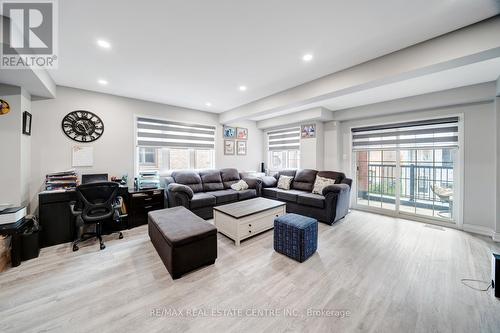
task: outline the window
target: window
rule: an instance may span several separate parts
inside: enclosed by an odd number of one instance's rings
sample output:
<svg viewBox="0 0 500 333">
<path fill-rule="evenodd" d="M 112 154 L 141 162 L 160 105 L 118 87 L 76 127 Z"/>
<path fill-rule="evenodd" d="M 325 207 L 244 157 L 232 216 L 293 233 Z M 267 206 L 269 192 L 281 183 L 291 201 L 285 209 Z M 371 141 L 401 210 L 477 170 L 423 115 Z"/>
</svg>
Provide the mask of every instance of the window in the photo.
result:
<svg viewBox="0 0 500 333">
<path fill-rule="evenodd" d="M 137 149 L 138 171 L 153 170 L 158 170 L 162 174 L 166 174 L 169 170 L 184 169 L 203 169 L 214 168 L 215 127 L 213 126 L 190 124 L 145 118 L 138 117 L 136 122 L 137 136 Z"/>
<path fill-rule="evenodd" d="M 170 149 L 169 152 L 169 164 L 168 168 L 174 170 L 183 169 L 187 169 L 191 168 L 190 157 L 190 150 L 188 149 Z"/>
<path fill-rule="evenodd" d="M 138 157 L 139 165 L 146 168 L 153 168 L 157 167 L 157 153 L 155 148 L 152 148 L 140 147 Z"/>
<path fill-rule="evenodd" d="M 457 182 L 457 167 L 456 158 L 458 150 L 458 117 L 446 118 L 352 129 L 352 140 L 357 174 L 356 178 L 357 186 L 356 204 L 360 206 L 389 210 L 398 214 L 426 217 L 448 222 L 456 222 Z"/>
<path fill-rule="evenodd" d="M 296 169 L 300 167 L 300 128 L 295 128 L 284 129 L 270 132 L 267 133 L 268 139 L 268 166 L 269 170 Z"/>
<path fill-rule="evenodd" d="M 195 150 L 195 168 L 198 169 L 206 169 L 213 168 L 214 166 L 214 157 L 213 150 Z"/>
</svg>

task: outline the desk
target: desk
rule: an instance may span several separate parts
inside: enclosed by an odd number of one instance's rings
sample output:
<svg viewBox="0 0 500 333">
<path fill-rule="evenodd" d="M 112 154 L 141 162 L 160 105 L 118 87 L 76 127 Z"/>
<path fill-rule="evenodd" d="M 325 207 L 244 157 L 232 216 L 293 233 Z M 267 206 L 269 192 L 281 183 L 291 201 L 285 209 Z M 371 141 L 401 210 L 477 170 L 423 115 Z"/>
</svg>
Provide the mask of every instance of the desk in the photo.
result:
<svg viewBox="0 0 500 333">
<path fill-rule="evenodd" d="M 39 222 L 41 227 L 40 236 L 41 247 L 45 247 L 65 243 L 72 242 L 75 238 L 76 233 L 75 226 L 75 219 L 70 210 L 69 203 L 77 200 L 77 195 L 75 190 L 69 190 L 67 191 L 44 191 L 39 194 Z M 164 193 L 163 189 L 148 190 L 135 190 L 120 186 L 118 195 L 123 197 L 128 213 L 128 217 L 120 227 L 120 229 L 126 229 L 138 226 L 147 223 L 147 213 L 152 210 L 163 209 L 164 205 Z M 104 228 L 104 232 L 115 231 L 112 223 L 105 223 Z"/>
</svg>

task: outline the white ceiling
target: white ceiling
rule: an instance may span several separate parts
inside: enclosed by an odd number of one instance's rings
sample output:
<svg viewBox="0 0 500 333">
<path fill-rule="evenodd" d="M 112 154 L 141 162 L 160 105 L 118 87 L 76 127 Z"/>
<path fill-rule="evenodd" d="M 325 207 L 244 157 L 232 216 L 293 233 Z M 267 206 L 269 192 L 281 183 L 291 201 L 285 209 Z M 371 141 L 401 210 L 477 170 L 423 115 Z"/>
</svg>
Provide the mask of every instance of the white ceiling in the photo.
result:
<svg viewBox="0 0 500 333">
<path fill-rule="evenodd" d="M 274 0 L 237 1 L 233 0 L 151 0 L 145 1 L 103 0 L 59 0 L 60 19 L 59 38 L 59 68 L 50 72 L 57 84 L 215 112 L 221 112 L 337 71 L 457 29 L 498 14 L 500 8 L 497 0 L 405 0 L 351 1 L 329 0 L 320 1 Z M 113 46 L 109 51 L 96 47 L 96 40 L 100 38 L 108 40 Z M 314 54 L 314 60 L 305 64 L 300 58 L 306 53 Z M 96 81 L 102 78 L 110 83 L 101 87 Z M 239 85 L 246 85 L 249 89 L 244 92 L 238 90 Z M 211 102 L 213 107 L 206 107 L 205 102 Z"/>
<path fill-rule="evenodd" d="M 487 82 L 495 81 L 500 74 L 500 57 L 443 71 L 385 85 L 325 100 L 295 109 L 288 109 L 251 118 L 251 120 L 259 121 L 303 110 L 321 106 L 333 111 L 382 102 L 406 97 L 419 95 L 461 87 Z"/>
</svg>

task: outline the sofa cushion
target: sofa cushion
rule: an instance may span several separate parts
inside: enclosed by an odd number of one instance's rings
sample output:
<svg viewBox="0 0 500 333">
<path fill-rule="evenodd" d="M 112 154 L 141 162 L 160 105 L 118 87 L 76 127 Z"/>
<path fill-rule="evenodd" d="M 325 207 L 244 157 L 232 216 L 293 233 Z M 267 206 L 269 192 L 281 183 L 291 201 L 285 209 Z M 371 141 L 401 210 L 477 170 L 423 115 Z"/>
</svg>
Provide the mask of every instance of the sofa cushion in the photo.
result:
<svg viewBox="0 0 500 333">
<path fill-rule="evenodd" d="M 225 169 L 221 169 L 220 172 L 223 184 L 224 184 L 224 188 L 228 189 L 232 186 L 231 185 L 239 181 L 240 180 L 240 176 L 237 169 L 231 168 L 227 168 Z"/>
<path fill-rule="evenodd" d="M 190 204 L 190 208 L 193 209 L 207 207 L 213 206 L 216 204 L 216 200 L 215 196 L 202 192 L 197 192 L 199 193 L 195 193 L 191 199 Z"/>
<path fill-rule="evenodd" d="M 245 190 L 242 190 L 237 192 L 238 196 L 238 200 L 244 200 L 253 198 L 257 197 L 257 191 L 254 189 L 249 189 Z"/>
<path fill-rule="evenodd" d="M 276 197 L 277 199 L 290 202 L 297 202 L 298 195 L 301 194 L 307 193 L 308 192 L 297 190 L 283 190 L 278 192 L 277 191 Z"/>
<path fill-rule="evenodd" d="M 221 175 L 219 170 L 204 170 L 206 171 L 201 171 L 199 174 L 203 184 L 203 191 L 206 192 L 219 190 L 223 190 L 224 188 L 224 184 L 223 186 Z"/>
<path fill-rule="evenodd" d="M 282 191 L 284 191 L 274 187 L 272 188 L 263 188 L 262 190 L 262 194 L 264 197 L 271 198 L 276 198 L 277 196 L 277 192 Z"/>
<path fill-rule="evenodd" d="M 275 177 L 271 176 L 265 176 L 261 178 L 262 182 L 263 189 L 264 188 L 276 187 L 277 183 L 277 179 Z"/>
<path fill-rule="evenodd" d="M 302 170 L 298 170 L 293 180 L 292 187 L 294 189 L 306 191 L 311 192 L 313 188 L 313 185 L 315 181 L 317 172 L 316 170 L 308 169 L 304 169 Z"/>
<path fill-rule="evenodd" d="M 216 198 L 216 204 L 220 204 L 225 203 L 236 201 L 238 200 L 238 192 L 234 190 L 230 189 L 226 190 L 214 191 L 208 193 Z"/>
<path fill-rule="evenodd" d="M 278 180 L 281 175 L 292 177 L 295 177 L 296 171 L 295 169 L 290 169 L 292 170 L 283 170 L 278 172 L 273 176 Z"/>
<path fill-rule="evenodd" d="M 304 194 L 299 194 L 297 198 L 297 203 L 300 204 L 314 207 L 323 208 L 324 208 L 325 204 L 325 197 L 321 195 L 317 194 L 309 193 L 302 193 Z"/>
<path fill-rule="evenodd" d="M 315 182 L 314 181 L 314 186 L 312 192 L 313 193 L 318 194 L 322 194 L 324 188 L 330 185 L 334 185 L 336 182 L 336 180 L 334 179 L 318 176 L 317 175 Z"/>
<path fill-rule="evenodd" d="M 345 178 L 345 174 L 340 172 L 330 171 L 319 171 L 317 174 L 318 176 L 326 178 L 335 179 L 336 183 L 336 184 L 340 184 L 343 179 Z"/>
<path fill-rule="evenodd" d="M 239 191 L 246 190 L 250 187 L 249 186 L 244 180 L 241 180 L 231 185 L 231 189 L 236 190 L 234 191 Z"/>
<path fill-rule="evenodd" d="M 286 176 L 284 175 L 280 175 L 279 178 L 277 186 L 280 189 L 286 190 L 290 190 L 293 179 L 293 177 Z"/>
<path fill-rule="evenodd" d="M 193 171 L 188 170 L 185 170 L 181 171 L 175 171 L 172 173 L 172 177 L 175 181 L 175 183 L 183 184 L 184 185 L 188 186 L 192 189 L 194 193 L 202 192 L 203 191 L 203 187 L 201 178 L 199 174 Z"/>
</svg>

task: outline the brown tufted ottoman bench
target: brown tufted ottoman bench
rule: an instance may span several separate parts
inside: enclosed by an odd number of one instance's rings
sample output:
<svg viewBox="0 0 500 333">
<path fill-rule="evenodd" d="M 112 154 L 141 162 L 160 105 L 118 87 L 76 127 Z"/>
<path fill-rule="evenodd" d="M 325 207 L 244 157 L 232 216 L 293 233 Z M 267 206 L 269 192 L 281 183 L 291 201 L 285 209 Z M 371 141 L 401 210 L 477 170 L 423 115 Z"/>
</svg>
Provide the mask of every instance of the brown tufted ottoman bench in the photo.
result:
<svg viewBox="0 0 500 333">
<path fill-rule="evenodd" d="M 205 265 L 213 264 L 217 257 L 217 229 L 211 224 L 202 219 L 182 206 L 154 211 L 148 213 L 148 232 L 152 243 L 163 262 L 173 279 L 178 279 L 184 274 Z"/>
</svg>

